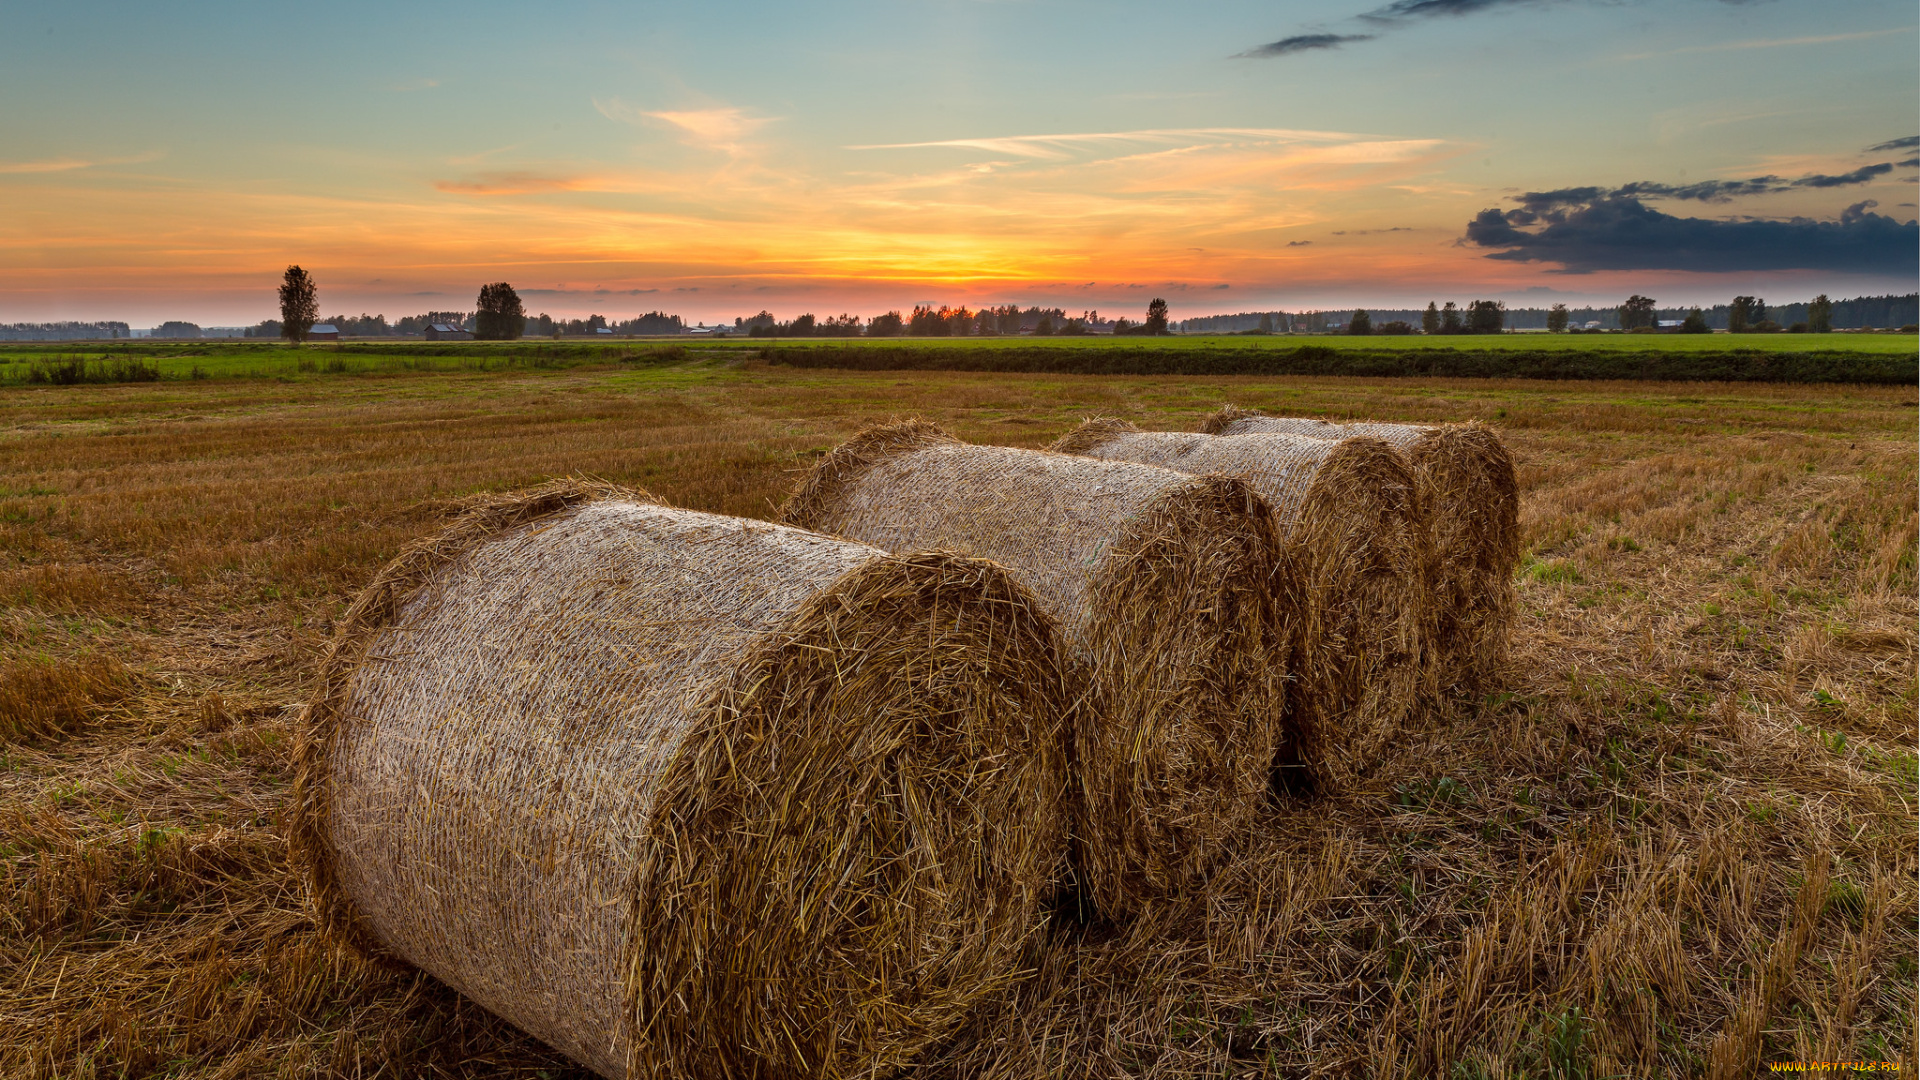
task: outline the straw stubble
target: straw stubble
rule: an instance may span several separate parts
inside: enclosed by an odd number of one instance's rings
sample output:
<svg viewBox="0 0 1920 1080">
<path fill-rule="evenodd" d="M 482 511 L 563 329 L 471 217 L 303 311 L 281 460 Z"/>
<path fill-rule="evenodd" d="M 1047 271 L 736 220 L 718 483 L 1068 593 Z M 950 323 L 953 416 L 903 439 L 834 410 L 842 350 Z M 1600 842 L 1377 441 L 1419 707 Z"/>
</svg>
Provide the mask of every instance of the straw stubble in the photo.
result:
<svg viewBox="0 0 1920 1080">
<path fill-rule="evenodd" d="M 1061 625 L 1084 701 L 1074 720 L 1076 868 L 1095 905 L 1110 915 L 1132 911 L 1162 896 L 1202 885 L 1235 836 L 1249 827 L 1279 768 L 1294 765 L 1305 748 L 1286 715 L 1289 666 L 1310 630 L 1305 595 L 1274 529 L 1271 509 L 1241 481 L 1013 448 L 966 445 L 924 422 L 912 421 L 867 430 L 819 462 L 782 510 L 787 521 L 895 550 L 946 549 L 991 559 L 1013 572 Z"/>
<path fill-rule="evenodd" d="M 326 662 L 298 757 L 293 838 L 325 925 L 372 954 L 413 963 L 604 1076 L 865 1076 L 886 1074 L 953 1029 L 975 1002 L 1010 982 L 1065 851 L 1066 703 L 1055 632 L 1025 591 L 995 566 L 945 555 L 900 556 L 794 529 L 662 507 L 641 494 L 595 484 L 562 483 L 486 502 L 391 564 L 353 606 Z"/>
</svg>

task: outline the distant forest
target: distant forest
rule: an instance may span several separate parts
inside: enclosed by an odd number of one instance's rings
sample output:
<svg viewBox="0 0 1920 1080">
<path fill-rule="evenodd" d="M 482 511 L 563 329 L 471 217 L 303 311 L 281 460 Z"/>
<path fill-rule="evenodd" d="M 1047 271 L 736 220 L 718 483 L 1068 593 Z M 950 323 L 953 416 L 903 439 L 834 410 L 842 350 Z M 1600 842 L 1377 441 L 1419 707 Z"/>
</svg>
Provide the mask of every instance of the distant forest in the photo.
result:
<svg viewBox="0 0 1920 1080">
<path fill-rule="evenodd" d="M 0 341 L 59 341 L 126 338 L 131 336 L 130 325 L 124 322 L 105 321 L 101 322 L 68 322 L 0 324 Z"/>
<path fill-rule="evenodd" d="M 1353 308 L 1326 311 L 1288 312 L 1283 311 L 1251 312 L 1177 320 L 1181 333 L 1233 333 L 1259 330 L 1264 318 L 1271 332 L 1323 332 L 1343 329 L 1355 313 Z M 1894 328 L 1920 323 L 1920 293 L 1912 293 L 1832 301 L 1832 325 L 1835 329 Z M 1619 329 L 1619 307 L 1568 308 L 1569 326 L 1579 329 L 1595 322 L 1603 329 Z M 1505 325 L 1508 329 L 1543 330 L 1548 326 L 1548 307 L 1505 308 Z M 1785 327 L 1808 320 L 1808 300 L 1784 304 L 1766 304 L 1766 318 Z M 1408 309 L 1366 308 L 1374 327 L 1398 320 L 1419 328 L 1425 307 Z M 1709 328 L 1723 330 L 1729 327 L 1729 303 L 1700 309 Z M 1676 321 L 1686 319 L 1693 307 L 1655 308 L 1655 319 Z"/>
<path fill-rule="evenodd" d="M 556 319 L 545 313 L 525 318 L 523 337 L 550 337 L 556 333 L 567 335 L 591 335 L 605 328 L 615 335 L 630 336 L 682 334 L 687 328 L 681 317 L 655 311 L 623 321 L 614 321 L 597 314 L 581 319 Z M 459 329 L 473 330 L 478 313 L 457 311 L 431 311 L 419 315 L 403 317 L 391 323 L 383 315 L 333 316 L 320 319 L 318 324 L 333 325 L 343 337 L 388 337 L 423 336 L 428 325 L 443 324 Z M 249 328 L 247 337 L 278 338 L 281 331 L 280 321 L 269 319 Z"/>
<path fill-rule="evenodd" d="M 734 332 L 757 337 L 801 337 L 1134 334 L 1155 329 L 1124 318 L 1106 319 L 1093 310 L 1070 316 L 1061 308 L 1004 306 L 970 310 L 965 307 L 916 307 L 909 316 L 894 310 L 865 321 L 850 314 L 820 319 L 809 313 L 784 322 L 767 311 L 733 321 Z M 1168 328 L 1177 333 L 1320 333 L 1345 331 L 1355 314 L 1355 309 L 1304 311 L 1256 311 L 1173 320 Z M 524 337 L 595 335 L 603 329 L 613 336 L 660 336 L 687 333 L 692 326 L 680 316 L 654 311 L 621 321 L 595 314 L 583 319 L 558 319 L 546 314 L 525 318 Z M 1920 323 L 1920 292 L 1831 301 L 1831 324 L 1834 329 L 1897 328 Z M 477 315 L 464 311 L 431 311 L 390 321 L 383 315 L 334 315 L 318 321 L 335 326 L 344 338 L 419 337 L 435 322 L 471 330 Z M 125 321 L 0 324 L 0 341 L 51 341 L 131 338 L 133 331 Z M 216 336 L 279 338 L 282 325 L 271 318 L 243 330 L 227 328 L 212 333 L 191 322 L 170 321 L 142 334 L 162 339 L 191 339 Z M 1478 306 L 1488 307 L 1492 324 L 1512 330 L 1546 330 L 1551 309 L 1542 307 L 1502 308 L 1489 302 L 1474 302 L 1460 307 L 1462 317 Z M 1365 309 L 1374 332 L 1406 332 L 1420 328 L 1425 308 L 1371 308 Z M 1569 328 L 1619 329 L 1619 307 L 1568 308 Z M 1766 320 L 1788 328 L 1808 321 L 1808 300 L 1774 305 L 1759 299 Z M 1731 304 L 1700 309 L 1709 329 L 1728 329 Z M 1693 311 L 1691 307 L 1654 307 L 1653 319 L 1681 321 Z"/>
</svg>

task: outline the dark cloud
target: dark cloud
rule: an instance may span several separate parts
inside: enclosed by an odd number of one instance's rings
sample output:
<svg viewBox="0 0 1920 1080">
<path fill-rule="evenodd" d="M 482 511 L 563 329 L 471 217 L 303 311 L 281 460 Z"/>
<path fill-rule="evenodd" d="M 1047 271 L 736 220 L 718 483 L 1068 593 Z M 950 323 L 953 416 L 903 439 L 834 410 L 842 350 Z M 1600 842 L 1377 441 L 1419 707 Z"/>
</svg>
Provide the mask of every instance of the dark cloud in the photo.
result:
<svg viewBox="0 0 1920 1080">
<path fill-rule="evenodd" d="M 1845 174 L 1833 175 L 1811 175 L 1792 182 L 1794 187 L 1826 188 L 1853 185 L 1871 182 L 1874 178 L 1892 171 L 1895 166 L 1891 163 L 1881 163 L 1862 167 Z"/>
<path fill-rule="evenodd" d="M 1791 185 L 1784 178 L 1769 175 L 1742 180 L 1712 180 L 1683 185 L 1675 185 L 1646 181 L 1630 183 L 1617 190 L 1612 194 L 1633 197 L 1668 198 L 1720 203 L 1739 197 L 1763 194 L 1787 190 Z"/>
<path fill-rule="evenodd" d="M 1517 210 L 1486 209 L 1468 224 L 1463 243 L 1494 250 L 1486 257 L 1506 261 L 1559 263 L 1565 273 L 1580 274 L 1606 270 L 1668 270 L 1722 272 L 1800 269 L 1897 274 L 1920 273 L 1920 226 L 1870 212 L 1877 204 L 1869 199 L 1848 207 L 1836 222 L 1809 219 L 1732 221 L 1676 217 L 1648 207 L 1635 197 L 1605 193 L 1583 204 L 1555 203 L 1546 213 L 1524 206 Z"/>
<path fill-rule="evenodd" d="M 1288 247 L 1309 246 L 1314 242 L 1309 240 L 1288 241 Z"/>
<path fill-rule="evenodd" d="M 1364 14 L 1360 18 L 1376 22 L 1391 22 L 1431 17 L 1468 15 L 1495 8 L 1517 6 L 1535 0 L 1397 0 L 1385 6 Z"/>
<path fill-rule="evenodd" d="M 1337 48 L 1345 44 L 1371 40 L 1376 36 L 1368 34 L 1344 35 L 1322 33 L 1291 36 L 1236 54 L 1236 58 L 1269 58 L 1290 55 L 1302 52 Z"/>
<path fill-rule="evenodd" d="M 1905 168 L 1914 167 L 1920 167 L 1920 157 L 1916 157 L 1903 160 L 1895 164 L 1899 167 Z"/>
<path fill-rule="evenodd" d="M 1909 136 L 1891 140 L 1866 148 L 1862 153 L 1874 153 L 1887 152 L 1905 149 L 1913 149 L 1920 148 L 1920 136 Z"/>
<path fill-rule="evenodd" d="M 1636 181 L 1614 188 L 1587 186 L 1526 193 L 1514 198 L 1524 212 L 1546 217 L 1560 208 L 1585 205 L 1607 198 L 1664 199 L 1725 203 L 1737 198 L 1783 192 L 1798 188 L 1829 188 L 1868 183 L 1894 169 L 1894 163 L 1878 163 L 1838 175 L 1812 174 L 1793 181 L 1773 175 L 1733 180 L 1710 180 L 1680 185 L 1651 181 Z"/>
</svg>

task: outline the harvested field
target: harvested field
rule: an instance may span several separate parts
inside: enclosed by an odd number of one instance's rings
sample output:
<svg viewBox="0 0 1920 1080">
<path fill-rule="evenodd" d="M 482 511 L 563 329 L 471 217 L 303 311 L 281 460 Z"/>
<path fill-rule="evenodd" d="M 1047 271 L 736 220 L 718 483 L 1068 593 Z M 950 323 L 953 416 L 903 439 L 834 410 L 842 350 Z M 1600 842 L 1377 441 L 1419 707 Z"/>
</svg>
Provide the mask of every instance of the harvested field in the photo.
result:
<svg viewBox="0 0 1920 1080">
<path fill-rule="evenodd" d="M 1107 913 L 1127 913 L 1166 895 L 1201 887 L 1235 837 L 1250 826 L 1279 768 L 1289 768 L 1315 749 L 1288 720 L 1287 675 L 1299 661 L 1309 613 L 1297 571 L 1283 552 L 1270 509 L 1242 481 L 1021 449 L 964 444 L 922 421 L 870 428 L 821 459 L 782 509 L 786 521 L 896 551 L 951 550 L 1005 565 L 1059 625 L 1075 670 L 1075 868 L 1095 906 Z"/>
<path fill-rule="evenodd" d="M 1201 429 L 1211 434 L 1284 433 L 1336 441 L 1364 438 L 1382 439 L 1406 454 L 1418 479 L 1432 560 L 1427 571 L 1433 617 L 1429 625 L 1429 644 L 1438 681 L 1471 690 L 1486 683 L 1503 661 L 1515 609 L 1513 578 L 1520 547 L 1519 500 L 1512 456 L 1496 434 L 1476 423 L 1429 426 L 1372 422 L 1330 423 L 1320 419 L 1271 417 L 1228 406 L 1204 420 Z"/>
<path fill-rule="evenodd" d="M 1378 439 L 1356 438 L 1337 442 L 1287 434 L 1215 435 L 1142 431 L 1126 420 L 1091 419 L 1052 445 L 1057 452 L 1150 464 L 1192 474 L 1216 473 L 1242 478 L 1273 507 L 1282 537 L 1290 546 L 1314 606 L 1315 644 L 1303 675 L 1307 703 L 1294 708 L 1306 718 L 1306 764 L 1326 789 L 1348 783 L 1371 767 L 1407 719 L 1427 675 L 1423 655 L 1432 614 L 1427 586 L 1429 535 L 1406 458 Z"/>
<path fill-rule="evenodd" d="M 367 955 L 412 963 L 603 1076 L 861 1076 L 891 1069 L 958 1025 L 974 1003 L 1010 983 L 1065 853 L 1067 708 L 1054 631 L 1000 569 L 938 554 L 906 558 L 788 528 L 670 508 L 611 485 L 561 482 L 477 503 L 446 529 L 405 550 L 356 601 L 330 651 L 298 750 L 291 834 L 326 925 Z"/>
<path fill-rule="evenodd" d="M 1487 421 L 1514 452 L 1522 554 L 1510 656 L 1486 694 L 1450 697 L 1365 785 L 1330 796 L 1271 805 L 1209 891 L 1123 924 L 1060 922 L 1031 956 L 1038 975 L 977 1014 L 908 1075 L 1234 1077 L 1749 1076 L 1759 1061 L 1890 1059 L 1913 1075 L 1917 971 L 1914 387 L 928 374 L 861 374 L 692 363 L 649 370 L 475 373 L 6 389 L 0 403 L 0 701 L 56 668 L 75 711 L 0 748 L 0 971 L 0 1075 L 11 1077 L 579 1077 L 588 1075 L 422 974 L 372 965 L 321 936 L 285 843 L 296 704 L 307 701 L 347 602 L 407 543 L 441 529 L 469 496 L 581 472 L 648 489 L 679 506 L 762 517 L 818 457 L 866 426 L 911 411 L 973 442 L 1042 446 L 1090 413 L 1189 431 L 1222 404 L 1328 420 Z M 103 690 L 80 675 L 97 655 L 118 661 L 126 682 Z"/>
</svg>

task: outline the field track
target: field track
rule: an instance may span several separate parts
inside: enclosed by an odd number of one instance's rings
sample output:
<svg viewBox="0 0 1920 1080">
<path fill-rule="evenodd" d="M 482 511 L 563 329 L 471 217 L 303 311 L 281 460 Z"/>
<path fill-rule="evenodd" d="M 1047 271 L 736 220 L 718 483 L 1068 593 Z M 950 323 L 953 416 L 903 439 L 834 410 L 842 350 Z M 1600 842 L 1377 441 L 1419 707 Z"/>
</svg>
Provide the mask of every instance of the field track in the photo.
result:
<svg viewBox="0 0 1920 1080">
<path fill-rule="evenodd" d="M 1759 1060 L 1890 1060 L 1915 1076 L 1916 954 L 1916 392 L 1913 386 L 1145 376 L 809 370 L 759 363 L 744 344 L 672 355 L 632 342 L 626 362 L 560 357 L 462 370 L 472 354 L 414 355 L 428 371 L 318 350 L 312 370 L 247 370 L 241 353 L 157 354 L 165 379 L 128 385 L 20 386 L 24 350 L 0 352 L 0 686 L 0 978 L 0 1077 L 584 1076 L 425 978 L 367 965 L 320 940 L 289 867 L 282 823 L 295 713 L 344 604 L 402 544 L 435 528 L 460 497 L 577 473 L 644 488 L 681 507 L 766 518 L 812 461 L 862 426 L 916 413 L 971 441 L 1043 447 L 1092 414 L 1185 431 L 1226 402 L 1275 414 L 1422 421 L 1481 418 L 1499 429 L 1519 461 L 1524 539 L 1514 656 L 1496 693 L 1448 703 L 1352 791 L 1278 801 L 1209 895 L 1118 925 L 1060 921 L 1033 959 L 1037 974 L 915 1070 L 934 1077 L 1749 1076 Z"/>
</svg>

